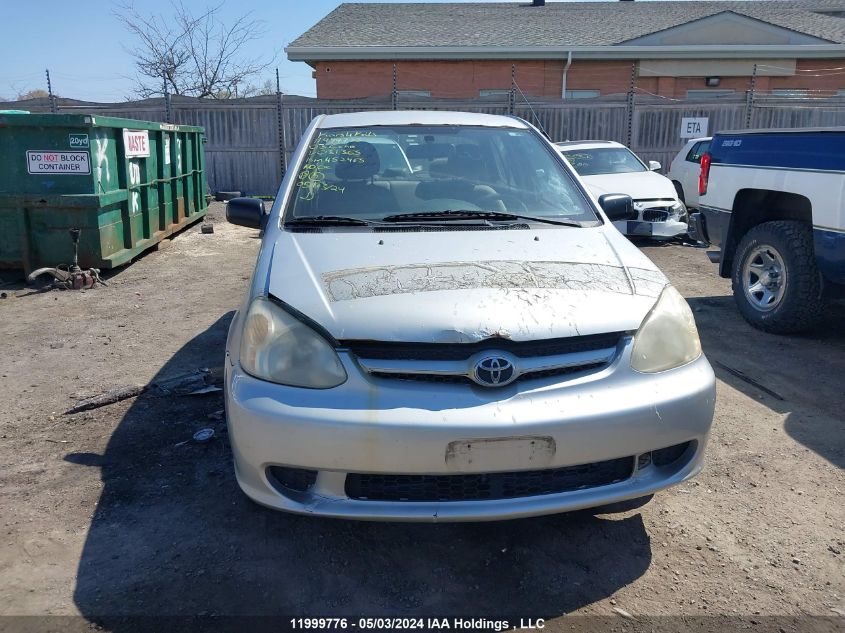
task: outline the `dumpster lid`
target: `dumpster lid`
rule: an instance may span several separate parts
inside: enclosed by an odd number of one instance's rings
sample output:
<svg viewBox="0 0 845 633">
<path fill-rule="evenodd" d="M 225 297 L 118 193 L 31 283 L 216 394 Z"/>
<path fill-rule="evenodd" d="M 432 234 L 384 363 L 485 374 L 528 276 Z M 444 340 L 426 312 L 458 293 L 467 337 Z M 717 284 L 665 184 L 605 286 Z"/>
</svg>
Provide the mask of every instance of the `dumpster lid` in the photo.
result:
<svg viewBox="0 0 845 633">
<path fill-rule="evenodd" d="M 181 132 L 195 132 L 204 133 L 204 128 L 197 126 L 181 125 L 89 114 L 49 114 L 45 113 L 35 114 L 5 114 L 0 111 L 0 126 L 41 127 L 84 127 L 93 128 L 98 127 L 158 130 Z"/>
</svg>

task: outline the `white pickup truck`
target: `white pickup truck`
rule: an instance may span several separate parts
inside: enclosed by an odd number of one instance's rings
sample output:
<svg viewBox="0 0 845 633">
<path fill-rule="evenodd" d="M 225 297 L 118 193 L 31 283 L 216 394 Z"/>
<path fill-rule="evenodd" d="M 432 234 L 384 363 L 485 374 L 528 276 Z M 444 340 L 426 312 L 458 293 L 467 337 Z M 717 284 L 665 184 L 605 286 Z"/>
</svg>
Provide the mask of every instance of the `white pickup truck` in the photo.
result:
<svg viewBox="0 0 845 633">
<path fill-rule="evenodd" d="M 721 250 L 708 252 L 711 261 L 719 263 L 721 277 L 731 277 L 734 297 L 742 316 L 755 327 L 773 333 L 790 333 L 809 329 L 820 316 L 828 299 L 842 296 L 845 289 L 845 128 L 805 129 L 752 130 L 718 133 L 701 161 L 699 212 L 691 217 L 690 234 L 693 238 L 716 245 Z"/>
</svg>

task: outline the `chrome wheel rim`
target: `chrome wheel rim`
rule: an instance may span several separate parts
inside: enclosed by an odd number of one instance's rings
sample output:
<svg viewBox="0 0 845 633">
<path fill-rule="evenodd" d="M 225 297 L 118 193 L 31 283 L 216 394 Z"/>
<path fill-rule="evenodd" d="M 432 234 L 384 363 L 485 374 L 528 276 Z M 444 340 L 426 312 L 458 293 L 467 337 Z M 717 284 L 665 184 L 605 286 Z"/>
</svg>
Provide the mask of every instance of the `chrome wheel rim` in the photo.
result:
<svg viewBox="0 0 845 633">
<path fill-rule="evenodd" d="M 769 245 L 758 245 L 751 251 L 746 259 L 743 269 L 743 287 L 746 298 L 752 306 L 761 311 L 770 311 L 776 308 L 782 301 L 786 286 L 786 271 L 782 257 L 779 252 Z"/>
</svg>

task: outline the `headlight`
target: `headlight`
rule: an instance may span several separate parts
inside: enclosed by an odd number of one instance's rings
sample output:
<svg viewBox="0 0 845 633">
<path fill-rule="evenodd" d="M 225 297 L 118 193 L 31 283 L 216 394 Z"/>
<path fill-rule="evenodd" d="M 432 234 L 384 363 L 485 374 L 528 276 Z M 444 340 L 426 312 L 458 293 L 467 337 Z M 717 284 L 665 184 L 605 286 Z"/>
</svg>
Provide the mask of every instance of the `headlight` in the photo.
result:
<svg viewBox="0 0 845 633">
<path fill-rule="evenodd" d="M 701 346 L 693 315 L 686 301 L 677 290 L 670 286 L 666 286 L 657 302 L 642 323 L 634 338 L 631 363 L 632 369 L 646 373 L 654 373 L 678 367 L 694 360 L 701 355 Z"/>
<path fill-rule="evenodd" d="M 671 205 L 670 209 L 670 213 L 674 216 L 680 217 L 684 215 L 687 210 L 683 202 L 677 201 Z"/>
<path fill-rule="evenodd" d="M 346 381 L 347 375 L 334 348 L 320 335 L 267 298 L 258 297 L 250 305 L 244 320 L 240 352 L 240 363 L 244 370 L 257 378 L 289 386 L 325 389 L 337 386 Z"/>
</svg>

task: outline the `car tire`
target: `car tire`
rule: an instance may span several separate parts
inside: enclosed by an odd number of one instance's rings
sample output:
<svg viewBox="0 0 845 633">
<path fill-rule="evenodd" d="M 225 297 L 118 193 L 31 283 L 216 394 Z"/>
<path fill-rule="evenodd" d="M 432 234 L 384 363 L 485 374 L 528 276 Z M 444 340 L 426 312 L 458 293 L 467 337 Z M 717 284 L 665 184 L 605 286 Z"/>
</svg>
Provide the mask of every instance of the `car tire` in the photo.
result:
<svg viewBox="0 0 845 633">
<path fill-rule="evenodd" d="M 679 181 L 672 180 L 672 183 L 676 191 L 679 200 L 685 204 L 686 202 L 683 187 Z"/>
<path fill-rule="evenodd" d="M 740 241 L 733 261 L 732 282 L 733 294 L 739 310 L 747 322 L 756 328 L 770 333 L 783 334 L 801 332 L 810 328 L 819 320 L 824 308 L 821 277 L 815 259 L 812 228 L 808 223 L 793 221 L 772 221 L 755 226 Z"/>
<path fill-rule="evenodd" d="M 238 191 L 218 191 L 215 195 L 215 200 L 223 202 L 228 201 L 242 196 L 242 192 Z"/>
</svg>

